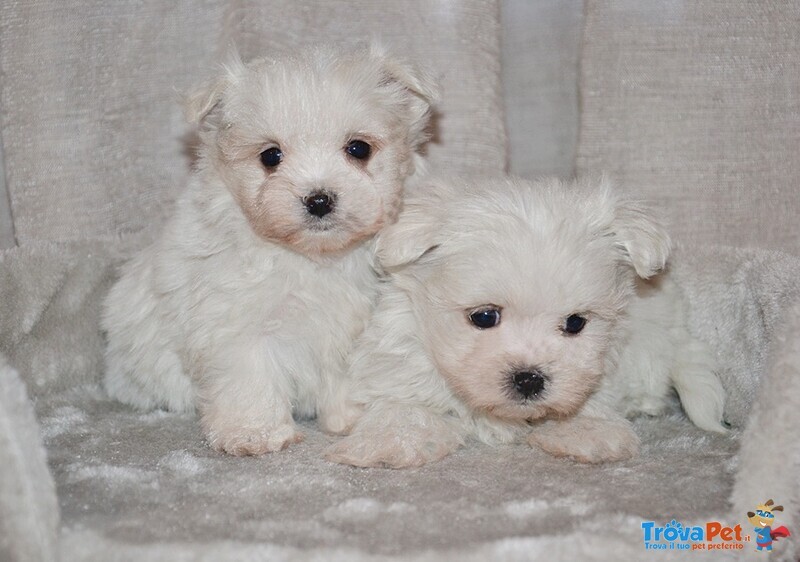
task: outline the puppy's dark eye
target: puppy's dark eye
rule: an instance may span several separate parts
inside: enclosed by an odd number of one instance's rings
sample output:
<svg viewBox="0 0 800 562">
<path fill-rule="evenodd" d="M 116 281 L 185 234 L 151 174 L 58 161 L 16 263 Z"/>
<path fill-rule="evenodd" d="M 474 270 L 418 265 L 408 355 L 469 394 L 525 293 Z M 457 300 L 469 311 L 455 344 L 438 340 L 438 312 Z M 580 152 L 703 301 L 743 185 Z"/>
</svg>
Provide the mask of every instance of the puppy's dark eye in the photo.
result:
<svg viewBox="0 0 800 562">
<path fill-rule="evenodd" d="M 576 314 L 572 314 L 566 318 L 562 331 L 566 334 L 573 335 L 580 333 L 584 328 L 586 324 L 587 320 L 585 317 Z"/>
<path fill-rule="evenodd" d="M 365 160 L 369 158 L 371 154 L 372 148 L 368 143 L 358 140 L 353 140 L 347 145 L 346 150 L 347 154 L 358 160 Z"/>
<path fill-rule="evenodd" d="M 469 317 L 470 322 L 476 327 L 480 329 L 485 329 L 495 327 L 500 323 L 501 317 L 501 311 L 497 308 L 488 308 L 486 309 L 481 309 L 471 313 Z"/>
<path fill-rule="evenodd" d="M 283 158 L 283 154 L 279 147 L 272 147 L 263 151 L 260 155 L 260 159 L 263 165 L 268 168 L 273 168 L 279 165 Z"/>
</svg>

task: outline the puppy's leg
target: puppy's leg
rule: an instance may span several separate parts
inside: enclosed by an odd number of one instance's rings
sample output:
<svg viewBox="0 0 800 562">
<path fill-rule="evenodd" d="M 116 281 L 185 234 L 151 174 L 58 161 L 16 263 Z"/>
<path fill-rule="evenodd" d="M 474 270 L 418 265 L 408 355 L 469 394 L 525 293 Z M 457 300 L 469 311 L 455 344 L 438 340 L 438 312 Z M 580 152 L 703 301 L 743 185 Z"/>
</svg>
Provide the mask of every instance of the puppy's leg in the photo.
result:
<svg viewBox="0 0 800 562">
<path fill-rule="evenodd" d="M 118 351 L 118 347 L 112 350 L 110 345 L 106 355 L 107 370 L 103 380 L 103 386 L 110 397 L 143 410 L 149 410 L 160 407 L 176 412 L 194 412 L 195 407 L 190 378 L 183 373 L 179 357 L 169 349 L 157 349 L 157 351 L 142 351 L 137 356 L 131 353 L 125 357 Z"/>
<path fill-rule="evenodd" d="M 303 436 L 298 431 L 293 420 L 288 379 L 281 367 L 281 362 L 261 343 L 257 344 L 233 346 L 212 358 L 199 378 L 199 407 L 202 425 L 209 443 L 214 449 L 238 456 L 256 455 L 283 450 L 288 444 L 302 440 Z"/>
<path fill-rule="evenodd" d="M 556 457 L 569 457 L 581 463 L 596 463 L 626 460 L 634 456 L 638 450 L 639 440 L 628 421 L 621 417 L 612 415 L 599 417 L 580 414 L 565 419 L 545 421 L 534 426 L 533 431 L 528 437 L 528 443 L 532 446 L 537 446 Z"/>
<path fill-rule="evenodd" d="M 334 435 L 346 435 L 350 433 L 357 421 L 364 414 L 364 407 L 360 405 L 341 399 L 341 400 L 321 406 L 318 416 L 320 427 L 324 432 Z"/>
<path fill-rule="evenodd" d="M 616 407 L 629 418 L 637 414 L 660 415 L 666 409 L 671 388 L 676 388 L 688 417 L 699 427 L 708 431 L 726 432 L 722 424 L 725 393 L 717 374 L 718 366 L 713 353 L 704 343 L 694 338 L 688 331 L 686 325 L 686 300 L 679 287 L 667 277 L 657 283 L 639 283 L 639 295 L 628 310 L 631 326 L 629 339 L 621 355 L 618 367 L 612 374 L 613 381 L 606 385 L 608 392 L 616 396 Z"/>
<path fill-rule="evenodd" d="M 320 427 L 324 432 L 335 435 L 344 435 L 350 432 L 357 421 L 364 414 L 364 406 L 347 399 L 352 395 L 352 386 L 355 382 L 343 373 L 338 376 L 332 376 L 324 377 L 322 381 L 322 390 L 320 394 L 317 415 Z"/>
<path fill-rule="evenodd" d="M 153 248 L 149 248 L 125 267 L 122 276 L 109 293 L 105 301 L 102 319 L 102 325 L 107 334 L 108 344 L 105 353 L 106 367 L 103 384 L 110 397 L 144 410 L 161 407 L 178 412 L 193 412 L 195 408 L 194 392 L 189 377 L 184 371 L 179 355 L 174 321 L 165 320 L 165 313 L 171 307 L 153 291 Z"/>
<path fill-rule="evenodd" d="M 464 436 L 455 420 L 422 407 L 384 402 L 372 404 L 355 425 L 352 434 L 329 447 L 325 453 L 325 458 L 334 462 L 362 467 L 377 467 L 396 468 L 415 467 L 439 460 L 453 452 L 463 444 Z"/>
<path fill-rule="evenodd" d="M 674 357 L 674 344 L 669 333 L 655 322 L 648 324 L 640 323 L 635 328 L 622 352 L 616 369 L 610 370 L 600 392 L 613 397 L 614 408 L 626 417 L 632 417 L 643 414 L 651 416 L 661 416 L 667 407 L 670 390 L 670 371 Z"/>
<path fill-rule="evenodd" d="M 671 378 L 686 414 L 696 426 L 709 432 L 726 433 L 727 429 L 722 424 L 725 399 L 725 391 L 716 373 L 717 363 L 711 350 L 702 342 L 691 337 L 687 332 L 679 348 Z"/>
</svg>

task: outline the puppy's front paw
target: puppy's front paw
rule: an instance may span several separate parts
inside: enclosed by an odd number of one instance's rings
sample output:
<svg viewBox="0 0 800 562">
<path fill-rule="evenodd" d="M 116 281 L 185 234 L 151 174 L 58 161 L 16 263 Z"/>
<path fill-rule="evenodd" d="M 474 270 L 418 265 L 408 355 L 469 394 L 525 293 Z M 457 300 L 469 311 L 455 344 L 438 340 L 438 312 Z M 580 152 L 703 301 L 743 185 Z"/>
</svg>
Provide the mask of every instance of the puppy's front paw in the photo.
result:
<svg viewBox="0 0 800 562">
<path fill-rule="evenodd" d="M 285 423 L 270 428 L 264 427 L 246 427 L 210 428 L 207 432 L 207 438 L 212 448 L 218 451 L 237 456 L 256 456 L 279 451 L 285 448 L 290 444 L 300 442 L 303 438 L 303 434 L 299 432 L 293 423 Z"/>
<path fill-rule="evenodd" d="M 439 460 L 452 453 L 459 445 L 451 439 L 426 432 L 420 428 L 398 428 L 398 431 L 388 431 L 382 434 L 370 434 L 358 433 L 347 437 L 329 447 L 323 454 L 328 461 L 362 467 L 404 468 L 416 467 Z"/>
<path fill-rule="evenodd" d="M 324 432 L 335 435 L 345 435 L 349 433 L 359 418 L 363 415 L 364 411 L 363 405 L 348 402 L 340 404 L 336 407 L 330 407 L 324 410 L 321 410 L 318 416 L 318 420 L 320 427 Z"/>
<path fill-rule="evenodd" d="M 351 435 L 336 443 L 327 449 L 324 455 L 330 461 L 362 467 L 374 467 L 397 468 L 415 467 L 439 460 L 456 450 L 463 442 L 461 434 L 451 420 L 445 416 L 431 412 L 421 407 L 382 403 L 374 403 L 358 421 Z"/>
<path fill-rule="evenodd" d="M 600 418 L 576 417 L 572 419 L 560 421 L 548 421 L 536 426 L 533 432 L 528 437 L 528 443 L 532 446 L 537 446 L 556 457 L 569 457 L 584 463 L 596 463 L 626 460 L 634 456 L 638 452 L 639 440 L 627 420 L 608 420 Z"/>
</svg>

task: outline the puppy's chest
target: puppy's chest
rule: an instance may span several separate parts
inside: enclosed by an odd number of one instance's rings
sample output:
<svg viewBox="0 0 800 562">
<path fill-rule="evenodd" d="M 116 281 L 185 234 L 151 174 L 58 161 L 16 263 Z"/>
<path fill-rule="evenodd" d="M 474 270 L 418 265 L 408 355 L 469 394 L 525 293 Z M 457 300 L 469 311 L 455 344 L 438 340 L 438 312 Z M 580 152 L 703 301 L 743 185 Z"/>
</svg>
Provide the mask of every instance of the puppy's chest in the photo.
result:
<svg viewBox="0 0 800 562">
<path fill-rule="evenodd" d="M 376 298 L 377 280 L 366 262 L 360 269 L 342 268 L 338 266 L 313 267 L 306 271 L 300 272 L 290 280 L 284 293 L 285 297 L 276 306 L 273 311 L 284 319 L 285 325 L 292 325 L 303 331 L 317 331 L 326 333 L 330 337 L 335 337 L 338 333 L 349 338 L 352 332 L 360 332 L 371 312 Z"/>
<path fill-rule="evenodd" d="M 227 261 L 212 265 L 220 275 L 218 282 L 204 296 L 196 295 L 203 301 L 198 308 L 213 313 L 218 312 L 238 323 L 245 322 L 251 330 L 266 335 L 280 335 L 325 333 L 328 338 L 351 337 L 362 329 L 374 304 L 377 281 L 365 255 L 350 255 L 340 260 L 319 264 L 287 252 L 273 254 L 253 254 L 240 256 L 238 263 Z"/>
</svg>

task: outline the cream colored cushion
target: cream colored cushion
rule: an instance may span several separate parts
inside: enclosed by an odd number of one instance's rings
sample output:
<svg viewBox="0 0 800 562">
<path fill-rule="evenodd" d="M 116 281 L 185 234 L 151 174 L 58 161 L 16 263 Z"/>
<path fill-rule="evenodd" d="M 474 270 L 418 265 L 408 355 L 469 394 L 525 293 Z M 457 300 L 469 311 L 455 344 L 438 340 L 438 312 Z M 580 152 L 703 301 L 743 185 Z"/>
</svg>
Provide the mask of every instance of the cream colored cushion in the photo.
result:
<svg viewBox="0 0 800 562">
<path fill-rule="evenodd" d="M 577 165 L 580 172 L 607 171 L 637 195 L 653 200 L 669 219 L 678 239 L 800 252 L 800 25 L 800 3 L 772 1 L 753 2 L 597 0 L 587 2 L 581 78 L 582 122 Z"/>
<path fill-rule="evenodd" d="M 136 3 L 4 2 L 0 8 L 2 131 L 7 182 L 17 239 L 22 246 L 34 240 L 73 240 L 136 233 L 160 223 L 186 179 L 188 165 L 183 138 L 186 131 L 177 95 L 210 74 L 232 40 L 246 56 L 260 55 L 278 48 L 299 48 L 307 42 L 380 38 L 400 54 L 426 63 L 442 81 L 444 93 L 437 145 L 430 147 L 431 160 L 463 170 L 501 171 L 506 161 L 500 81 L 499 5 L 493 0 L 375 2 L 371 0 L 251 1 L 165 2 L 151 0 Z"/>
<path fill-rule="evenodd" d="M 533 178 L 548 175 L 567 177 L 573 175 L 579 122 L 578 105 L 578 63 L 583 25 L 583 0 L 502 0 L 503 44 L 502 67 L 506 121 L 509 143 L 509 171 L 515 174 Z"/>
</svg>

